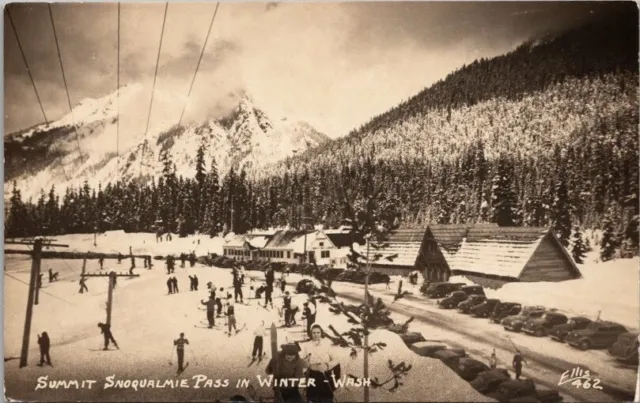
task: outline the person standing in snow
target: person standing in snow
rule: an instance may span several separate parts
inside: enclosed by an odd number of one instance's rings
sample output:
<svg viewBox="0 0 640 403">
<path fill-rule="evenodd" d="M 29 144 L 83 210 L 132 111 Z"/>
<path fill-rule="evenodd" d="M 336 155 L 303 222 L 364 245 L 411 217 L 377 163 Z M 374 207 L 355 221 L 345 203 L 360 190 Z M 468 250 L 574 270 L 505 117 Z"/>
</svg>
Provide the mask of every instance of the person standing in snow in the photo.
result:
<svg viewBox="0 0 640 403">
<path fill-rule="evenodd" d="M 195 253 L 191 253 L 189 257 L 190 267 L 194 267 L 196 263 L 196 257 Z"/>
<path fill-rule="evenodd" d="M 37 288 L 42 288 L 42 281 L 43 275 L 41 272 L 38 276 L 37 283 Z"/>
<path fill-rule="evenodd" d="M 175 276 L 172 278 L 173 288 L 174 293 L 179 293 L 178 285 L 178 281 L 176 277 Z"/>
<path fill-rule="evenodd" d="M 52 365 L 49 354 L 50 346 L 50 340 L 48 335 L 46 331 L 41 334 L 43 335 L 38 335 L 38 341 L 40 352 L 40 363 L 37 365 L 42 367 L 46 360 L 47 365 L 53 366 Z"/>
<path fill-rule="evenodd" d="M 169 277 L 166 282 L 168 289 L 168 294 L 172 294 L 173 292 L 173 282 L 171 277 Z"/>
<path fill-rule="evenodd" d="M 79 279 L 80 288 L 79 293 L 84 293 L 84 291 L 89 291 L 85 283 L 86 283 L 86 279 L 85 277 L 81 277 L 80 281 Z"/>
<path fill-rule="evenodd" d="M 263 349 L 264 339 L 266 333 L 265 324 L 264 320 L 262 320 L 260 325 L 254 330 L 254 341 L 252 353 L 252 358 L 254 359 L 258 358 L 262 358 L 263 353 Z"/>
<path fill-rule="evenodd" d="M 291 321 L 290 317 L 291 311 L 291 296 L 290 296 L 288 291 L 287 291 L 283 299 L 283 307 L 285 324 L 286 328 L 291 326 Z"/>
<path fill-rule="evenodd" d="M 216 325 L 215 324 L 215 313 L 216 301 L 212 298 L 210 297 L 208 301 L 201 301 L 201 304 L 206 306 L 207 308 L 207 321 L 208 319 L 209 328 L 211 328 Z"/>
<path fill-rule="evenodd" d="M 234 288 L 234 299 L 237 304 L 238 300 L 238 297 L 240 297 L 240 302 L 242 303 L 243 302 L 242 285 L 241 280 L 239 276 L 234 276 L 233 286 Z"/>
<path fill-rule="evenodd" d="M 513 362 L 512 364 L 515 371 L 515 379 L 520 379 L 520 378 L 522 371 L 522 366 L 524 361 L 526 363 L 520 351 L 517 351 L 513 358 Z"/>
<path fill-rule="evenodd" d="M 184 268 L 185 266 L 186 255 L 183 253 L 181 253 L 180 258 L 181 264 L 181 268 Z"/>
<path fill-rule="evenodd" d="M 495 351 L 495 349 L 494 349 L 490 357 L 489 361 L 489 365 L 490 369 L 495 369 L 497 366 L 497 359 Z"/>
<path fill-rule="evenodd" d="M 190 280 L 190 291 L 195 291 L 194 282 L 194 278 L 190 275 L 188 276 Z"/>
<path fill-rule="evenodd" d="M 272 309 L 273 307 L 272 294 L 273 290 L 273 286 L 268 284 L 267 285 L 265 291 L 265 309 L 269 303 L 271 307 Z"/>
<path fill-rule="evenodd" d="M 189 344 L 189 343 L 188 339 L 184 338 L 184 333 L 180 333 L 180 337 L 178 339 L 174 340 L 174 346 L 176 346 L 177 355 L 178 359 L 178 373 L 183 371 L 184 369 L 184 348 L 185 344 Z"/>
<path fill-rule="evenodd" d="M 100 270 L 103 270 L 104 261 L 104 257 L 100 256 L 102 257 L 99 258 Z"/>
<path fill-rule="evenodd" d="M 308 368 L 307 377 L 314 380 L 314 385 L 309 384 L 307 391 L 307 396 L 308 402 L 333 402 L 336 386 L 332 380 L 331 374 L 335 374 L 336 379 L 340 378 L 340 367 L 334 355 L 331 341 L 324 337 L 324 333 L 322 328 L 319 324 L 314 324 L 311 329 L 311 341 L 300 344 L 301 351 L 300 354 L 303 358 Z"/>
<path fill-rule="evenodd" d="M 301 380 L 304 376 L 305 363 L 300 357 L 298 353 L 298 349 L 295 344 L 285 344 L 277 356 L 272 358 L 266 368 L 266 374 L 274 376 L 274 380 L 293 378 Z M 283 402 L 290 403 L 302 403 L 304 400 L 300 394 L 299 387 L 295 385 L 296 386 L 278 387 Z M 277 366 L 275 366 L 277 359 Z M 277 371 L 274 370 L 277 367 Z"/>
<path fill-rule="evenodd" d="M 223 306 L 220 298 L 218 296 L 215 300 L 217 312 L 217 316 L 220 317 L 222 316 Z M 215 290 L 214 288 L 213 293 L 215 296 Z"/>
<path fill-rule="evenodd" d="M 54 273 L 50 267 L 48 271 L 49 277 L 49 282 L 57 281 L 58 279 L 58 272 L 56 272 Z"/>
<path fill-rule="evenodd" d="M 284 274 L 283 274 L 279 281 L 280 281 L 280 289 L 282 294 L 285 294 L 286 282 L 285 277 L 284 279 Z"/>
<path fill-rule="evenodd" d="M 110 327 L 110 325 L 108 324 L 99 323 L 97 326 L 101 328 L 101 332 L 104 336 L 104 346 L 105 344 L 104 350 L 108 350 L 109 342 L 111 341 L 117 349 L 119 349 L 118 345 L 114 338 L 113 337 Z"/>
<path fill-rule="evenodd" d="M 195 291 L 199 291 L 198 290 L 199 281 L 197 275 L 194 275 L 194 285 Z"/>
<path fill-rule="evenodd" d="M 227 310 L 226 314 L 228 318 L 228 333 L 230 338 L 231 336 L 231 329 L 233 328 L 236 332 L 237 333 L 238 331 L 236 325 L 235 311 L 235 307 L 230 300 L 228 303 L 227 301 Z"/>
</svg>

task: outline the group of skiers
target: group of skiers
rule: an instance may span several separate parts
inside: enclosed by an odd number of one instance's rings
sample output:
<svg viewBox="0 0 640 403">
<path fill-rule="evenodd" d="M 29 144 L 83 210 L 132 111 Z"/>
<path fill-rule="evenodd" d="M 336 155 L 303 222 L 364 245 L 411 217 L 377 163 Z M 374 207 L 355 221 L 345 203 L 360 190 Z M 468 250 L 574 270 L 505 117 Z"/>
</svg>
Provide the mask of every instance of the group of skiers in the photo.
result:
<svg viewBox="0 0 640 403">
<path fill-rule="evenodd" d="M 175 276 L 173 277 L 169 277 L 167 281 L 168 293 L 171 294 L 177 293 L 179 292 L 178 285 L 178 281 L 176 277 Z"/>
<path fill-rule="evenodd" d="M 194 267 L 196 262 L 196 256 L 194 252 L 190 252 L 192 253 L 188 254 L 182 253 L 180 254 L 181 268 L 185 268 L 185 263 L 188 258 L 190 265 L 190 267 Z"/>
</svg>

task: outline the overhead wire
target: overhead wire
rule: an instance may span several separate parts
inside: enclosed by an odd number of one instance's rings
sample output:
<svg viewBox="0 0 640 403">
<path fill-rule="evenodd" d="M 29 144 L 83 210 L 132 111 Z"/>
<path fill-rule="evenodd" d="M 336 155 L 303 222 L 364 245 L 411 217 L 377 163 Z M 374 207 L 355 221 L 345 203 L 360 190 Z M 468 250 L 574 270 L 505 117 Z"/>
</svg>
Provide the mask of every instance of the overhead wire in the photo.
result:
<svg viewBox="0 0 640 403">
<path fill-rule="evenodd" d="M 15 37 L 27 72 L 31 82 L 42 114 L 47 125 L 50 123 L 47 117 L 39 94 L 37 90 L 36 84 L 30 69 L 16 28 L 10 11 L 10 7 L 6 8 L 7 15 Z M 70 181 L 70 179 L 66 172 L 64 165 L 56 158 L 57 163 L 62 169 L 64 175 L 67 181 Z"/>
<path fill-rule="evenodd" d="M 195 72 L 191 81 L 185 104 L 182 111 L 178 123 L 178 127 L 181 123 L 187 107 L 188 103 L 196 78 L 203 56 L 208 42 L 215 19 L 219 8 L 220 2 L 218 1 L 215 8 L 207 33 L 200 55 L 196 67 Z"/>
<path fill-rule="evenodd" d="M 146 145 L 147 141 L 146 139 L 149 128 L 150 119 L 154 97 L 155 87 L 157 76 L 162 46 L 167 13 L 168 7 L 169 2 L 165 2 L 165 7 L 161 32 L 159 45 L 157 55 L 156 65 L 155 69 L 153 82 L 149 109 L 144 136 L 142 154 L 140 158 L 140 174 L 142 174 L 142 164 L 146 150 Z"/>
<path fill-rule="evenodd" d="M 58 39 L 53 16 L 51 3 L 48 3 L 48 8 L 55 41 L 60 66 L 66 93 L 68 104 L 72 119 L 74 121 L 75 135 L 77 146 L 78 151 L 82 161 L 84 158 L 80 146 L 78 134 L 72 107 L 67 83 L 66 76 L 64 70 Z"/>
<path fill-rule="evenodd" d="M 117 92 L 117 110 L 116 133 L 116 150 L 117 154 L 116 161 L 116 174 L 120 180 L 119 161 L 119 139 L 120 117 L 120 106 L 119 102 L 120 98 L 119 94 L 120 84 L 120 33 L 121 11 L 121 4 L 119 1 L 117 4 Z"/>
<path fill-rule="evenodd" d="M 40 288 L 39 292 L 45 294 L 62 301 L 71 305 L 77 305 L 64 299 L 49 293 L 41 289 Z M 26 282 L 19 279 L 5 272 L 4 274 L 9 277 L 19 282 L 28 286 L 29 287 L 30 285 Z"/>
</svg>

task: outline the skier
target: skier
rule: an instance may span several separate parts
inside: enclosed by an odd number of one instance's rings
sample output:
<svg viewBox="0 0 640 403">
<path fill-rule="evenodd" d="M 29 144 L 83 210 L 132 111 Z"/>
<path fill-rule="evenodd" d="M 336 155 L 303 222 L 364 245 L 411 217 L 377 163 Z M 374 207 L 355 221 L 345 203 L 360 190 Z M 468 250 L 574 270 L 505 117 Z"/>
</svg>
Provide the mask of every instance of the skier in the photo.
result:
<svg viewBox="0 0 640 403">
<path fill-rule="evenodd" d="M 101 328 L 101 332 L 104 336 L 104 343 L 105 345 L 104 350 L 108 350 L 109 342 L 111 341 L 117 349 L 119 349 L 118 345 L 113 336 L 111 332 L 110 325 L 108 324 L 99 323 L 97 326 Z"/>
<path fill-rule="evenodd" d="M 180 337 L 178 339 L 174 340 L 174 346 L 176 346 L 178 361 L 178 373 L 184 371 L 184 365 L 183 367 L 184 359 L 184 345 L 189 343 L 188 339 L 184 338 L 184 333 L 180 333 Z"/>
<path fill-rule="evenodd" d="M 198 290 L 199 280 L 197 276 L 198 275 L 194 275 L 194 286 L 196 291 Z"/>
<path fill-rule="evenodd" d="M 340 365 L 334 356 L 331 340 L 325 337 L 322 327 L 318 324 L 314 324 L 311 329 L 311 341 L 300 344 L 300 354 L 304 359 L 308 368 L 307 377 L 314 380 L 313 386 L 310 382 L 306 391 L 308 402 L 334 402 L 334 392 L 336 388 L 335 382 L 331 382 L 333 374 L 337 380 L 340 378 Z"/>
<path fill-rule="evenodd" d="M 173 289 L 174 293 L 179 293 L 178 285 L 178 281 L 176 277 L 174 276 L 172 279 Z"/>
<path fill-rule="evenodd" d="M 386 281 L 386 289 L 390 289 L 390 278 L 387 278 Z"/>
<path fill-rule="evenodd" d="M 315 322 L 315 315 L 313 312 L 313 305 L 308 302 L 304 302 L 306 303 L 303 303 L 304 308 L 303 309 L 303 317 L 306 321 L 307 327 L 307 332 L 309 337 L 311 337 L 311 328 L 312 326 Z"/>
<path fill-rule="evenodd" d="M 297 305 L 293 304 L 291 306 L 290 314 L 290 318 L 289 318 L 291 326 L 296 325 L 297 325 L 297 322 L 295 318 L 296 315 L 299 310 L 299 308 Z"/>
<path fill-rule="evenodd" d="M 238 331 L 236 327 L 235 308 L 235 307 L 231 301 L 227 302 L 227 310 L 226 314 L 228 318 L 228 332 L 230 338 L 231 336 L 231 332 L 232 326 L 236 333 L 238 332 Z"/>
<path fill-rule="evenodd" d="M 188 276 L 190 280 L 190 291 L 195 291 L 194 280 L 194 278 L 190 275 Z"/>
<path fill-rule="evenodd" d="M 219 298 L 215 298 L 216 307 L 217 311 L 217 316 L 220 317 L 221 317 L 223 308 L 222 303 L 220 298 L 218 297 Z M 215 296 L 215 289 L 213 292 Z"/>
<path fill-rule="evenodd" d="M 255 290 L 255 298 L 257 299 L 261 299 L 262 295 L 262 293 L 264 293 L 266 289 L 266 287 L 264 284 Z"/>
<path fill-rule="evenodd" d="M 518 379 L 519 381 L 522 371 L 522 366 L 523 362 L 527 363 L 526 362 L 520 352 L 521 351 L 517 351 L 513 358 L 513 362 L 512 364 L 515 370 L 516 379 Z"/>
<path fill-rule="evenodd" d="M 283 300 L 283 306 L 284 314 L 285 326 L 290 328 L 291 324 L 291 320 L 290 316 L 291 312 L 291 296 L 290 296 L 288 291 L 286 291 Z"/>
<path fill-rule="evenodd" d="M 238 300 L 238 297 L 240 297 L 240 302 L 242 303 L 243 301 L 242 286 L 240 278 L 236 276 L 235 275 L 233 284 L 234 288 L 234 299 L 237 304 Z"/>
<path fill-rule="evenodd" d="M 42 335 L 38 335 L 38 342 L 40 350 L 40 363 L 37 365 L 42 367 L 45 362 L 45 360 L 48 365 L 52 366 L 49 354 L 50 344 L 50 340 L 47 332 L 43 332 Z"/>
<path fill-rule="evenodd" d="M 268 268 L 265 273 L 265 277 L 266 281 L 268 287 L 272 288 L 273 286 L 275 277 L 273 268 Z"/>
<path fill-rule="evenodd" d="M 272 295 L 273 289 L 272 285 L 267 284 L 265 292 L 265 309 L 267 306 L 267 304 L 270 304 L 272 309 L 273 307 Z"/>
<path fill-rule="evenodd" d="M 262 320 L 260 325 L 254 330 L 254 341 L 252 353 L 252 359 L 262 358 L 263 352 L 263 345 L 264 337 L 266 333 L 265 324 L 264 320 Z"/>
<path fill-rule="evenodd" d="M 489 366 L 491 369 L 495 369 L 497 366 L 497 359 L 495 351 L 495 349 L 493 349 L 493 351 L 490 357 L 489 362 Z"/>
<path fill-rule="evenodd" d="M 60 273 L 56 272 L 54 273 L 50 267 L 48 271 L 49 277 L 49 282 L 57 281 L 58 279 L 58 274 Z"/>
<path fill-rule="evenodd" d="M 88 288 L 85 283 L 86 281 L 87 280 L 83 277 L 82 276 L 79 282 L 80 286 L 80 288 L 79 293 L 83 294 L 85 290 L 86 291 L 88 292 Z"/>
<path fill-rule="evenodd" d="M 118 258 L 118 264 L 121 264 L 122 257 L 121 253 L 118 253 L 117 260 Z"/>
<path fill-rule="evenodd" d="M 183 253 L 182 252 L 180 256 L 181 264 L 181 268 L 184 268 L 185 266 L 186 255 Z"/>
<path fill-rule="evenodd" d="M 196 257 L 195 253 L 191 253 L 189 257 L 190 267 L 194 267 L 196 262 Z"/>
<path fill-rule="evenodd" d="M 211 328 L 216 325 L 215 324 L 215 308 L 216 302 L 211 296 L 208 301 L 201 301 L 201 304 L 206 306 L 207 308 L 207 318 L 209 326 L 209 328 Z"/>
<path fill-rule="evenodd" d="M 104 261 L 104 257 L 101 257 L 99 258 L 100 270 L 103 270 Z"/>
<path fill-rule="evenodd" d="M 298 347 L 294 344 L 285 344 L 277 356 L 271 359 L 266 369 L 266 373 L 274 376 L 274 380 L 291 378 L 300 379 L 304 378 L 304 362 L 300 357 L 298 353 Z M 302 403 L 303 399 L 297 385 L 294 386 L 278 387 L 283 402 Z M 277 373 L 275 372 L 276 364 L 275 360 L 278 360 L 277 365 Z"/>
<path fill-rule="evenodd" d="M 172 294 L 173 292 L 173 282 L 171 277 L 169 277 L 166 283 L 168 288 L 168 294 Z"/>
</svg>

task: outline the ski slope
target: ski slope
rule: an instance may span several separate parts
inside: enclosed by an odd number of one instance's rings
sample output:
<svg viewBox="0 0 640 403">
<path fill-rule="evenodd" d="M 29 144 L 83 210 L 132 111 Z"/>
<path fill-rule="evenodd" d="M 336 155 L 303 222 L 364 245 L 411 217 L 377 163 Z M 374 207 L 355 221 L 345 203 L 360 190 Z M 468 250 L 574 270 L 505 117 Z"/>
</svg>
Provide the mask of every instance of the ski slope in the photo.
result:
<svg viewBox="0 0 640 403">
<path fill-rule="evenodd" d="M 17 358 L 5 362 L 6 396 L 23 400 L 173 401 L 182 400 L 225 400 L 236 394 L 247 395 L 246 388 L 236 388 L 237 379 L 248 378 L 259 396 L 271 396 L 270 387 L 258 385 L 256 374 L 264 375 L 269 355 L 269 340 L 265 340 L 267 359 L 249 366 L 253 338 L 252 331 L 263 319 L 268 327 L 272 322 L 280 325 L 279 312 L 260 307 L 255 300 L 249 305 L 236 304 L 236 315 L 239 327 L 246 323 L 247 329 L 230 337 L 224 333 L 224 318 L 216 318 L 217 329 L 195 328 L 207 320 L 199 300 L 207 298 L 206 282 L 212 281 L 217 288 L 224 287 L 226 293 L 232 281 L 230 270 L 200 266 L 181 268 L 178 260 L 174 275 L 178 279 L 180 294 L 168 295 L 166 283 L 167 274 L 162 261 L 155 261 L 152 270 L 143 269 L 141 261 L 137 262 L 139 278 L 118 278 L 112 313 L 112 332 L 121 349 L 102 351 L 103 339 L 96 323 L 105 321 L 105 304 L 108 286 L 106 277 L 87 279 L 88 293 L 80 294 L 78 282 L 82 260 L 43 260 L 44 283 L 39 305 L 35 306 L 30 342 L 29 365 L 19 370 Z M 388 358 L 398 363 L 403 360 L 413 367 L 400 390 L 392 394 L 382 389 L 371 390 L 371 401 L 420 401 L 426 398 L 442 401 L 492 401 L 478 393 L 439 361 L 416 356 L 404 344 L 398 336 L 387 331 L 375 331 L 370 341 L 385 341 L 389 347 L 371 357 L 370 376 L 385 380 L 389 375 L 387 364 Z M 5 292 L 5 358 L 19 357 L 22 338 L 30 263 L 29 257 L 12 255 L 6 259 Z M 197 242 L 193 237 L 155 244 L 155 235 L 110 234 L 104 236 L 109 242 L 98 239 L 98 249 L 128 252 L 129 243 L 135 253 L 178 253 L 221 244 L 221 239 Z M 172 344 L 181 331 L 190 340 L 184 356 L 190 367 L 180 376 L 189 387 L 140 389 L 124 388 L 104 388 L 106 377 L 115 375 L 115 379 L 162 381 L 174 379 L 177 366 Z M 36 389 L 40 376 L 49 376 L 48 380 L 97 380 L 92 388 Z M 51 357 L 54 367 L 38 367 L 37 334 L 47 331 L 51 339 Z M 349 350 L 336 349 L 343 373 L 362 377 L 362 353 L 354 361 L 349 358 Z M 93 241 L 93 235 L 57 236 L 58 242 L 71 244 L 70 250 L 85 250 Z M 340 331 L 348 326 L 345 320 L 328 312 L 324 305 L 319 305 L 317 322 L 326 327 L 330 322 Z M 278 344 L 303 339 L 302 326 L 278 329 Z M 336 395 L 338 401 L 362 401 L 362 388 L 342 388 Z M 195 388 L 197 375 L 212 380 L 229 379 L 229 387 L 203 387 L 203 381 Z M 116 260 L 105 260 L 105 270 L 127 271 L 130 263 L 126 258 L 119 266 Z M 49 284 L 45 272 L 50 268 L 60 273 L 60 281 Z M 199 291 L 189 291 L 188 274 L 199 277 Z M 94 260 L 87 263 L 87 272 L 99 272 L 99 263 Z M 275 291 L 274 306 L 282 305 L 280 293 Z M 301 306 L 303 296 L 294 295 L 294 303 Z M 250 296 L 248 279 L 244 289 L 245 299 Z"/>
</svg>

